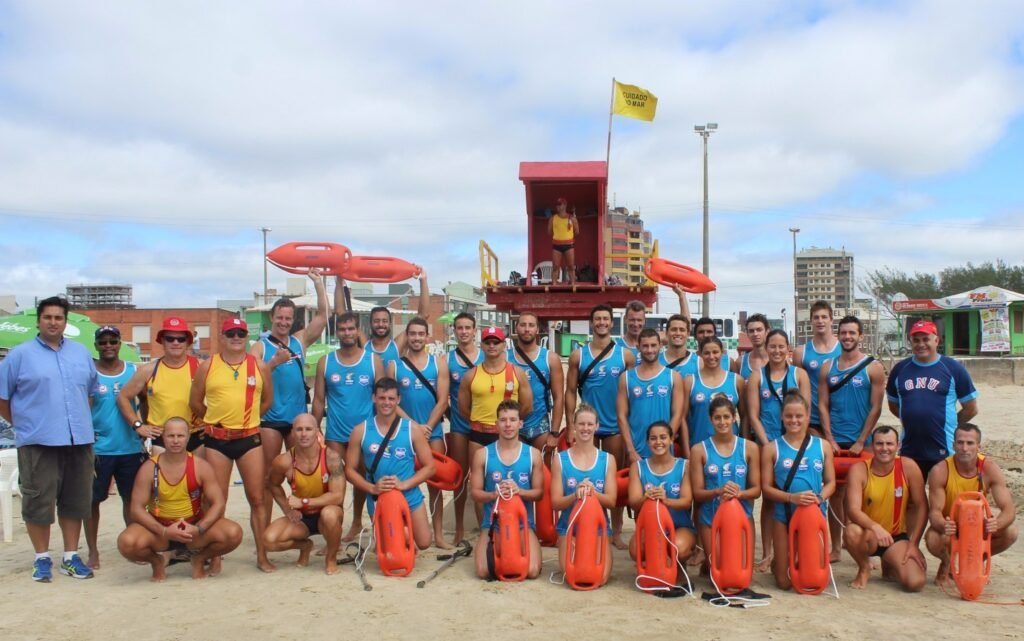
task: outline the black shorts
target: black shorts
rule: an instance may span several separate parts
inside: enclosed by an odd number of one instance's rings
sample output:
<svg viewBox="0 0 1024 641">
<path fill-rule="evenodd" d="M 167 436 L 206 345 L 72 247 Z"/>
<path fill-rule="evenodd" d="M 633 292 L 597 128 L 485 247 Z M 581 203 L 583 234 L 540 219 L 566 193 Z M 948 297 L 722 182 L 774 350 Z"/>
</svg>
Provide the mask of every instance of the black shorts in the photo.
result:
<svg viewBox="0 0 1024 641">
<path fill-rule="evenodd" d="M 236 461 L 253 449 L 261 447 L 261 438 L 259 433 L 245 437 L 231 440 L 217 439 L 207 435 L 205 439 L 205 443 L 206 447 L 217 452 L 230 459 Z"/>
<path fill-rule="evenodd" d="M 920 469 L 926 485 L 927 485 L 927 481 L 929 472 L 935 465 L 942 463 L 945 459 L 937 459 L 933 460 L 927 459 L 921 459 L 908 456 L 906 457 L 913 459 Z"/>
<path fill-rule="evenodd" d="M 848 450 L 852 448 L 854 444 L 854 442 L 837 442 L 838 447 L 843 450 Z"/>
<path fill-rule="evenodd" d="M 497 441 L 500 435 L 496 433 L 489 433 L 471 430 L 468 435 L 470 441 L 483 446 L 487 446 Z"/>
<path fill-rule="evenodd" d="M 279 432 L 284 439 L 287 439 L 292 430 L 292 426 L 290 423 L 277 421 L 263 421 L 260 425 L 261 428 L 268 429 L 272 429 Z"/>
<path fill-rule="evenodd" d="M 200 430 L 191 433 L 186 448 L 186 452 L 193 452 L 200 447 L 205 446 L 206 435 L 204 431 Z M 163 441 L 162 436 L 153 439 L 152 442 L 154 446 L 165 447 Z"/>
<path fill-rule="evenodd" d="M 301 522 L 307 527 L 310 536 L 319 534 L 319 528 L 318 526 L 320 518 L 320 512 L 309 514 L 302 513 L 301 518 Z"/>
<path fill-rule="evenodd" d="M 54 507 L 59 516 L 79 520 L 91 517 L 92 503 L 92 481 L 95 472 L 93 448 L 90 444 L 62 446 L 26 445 L 17 448 L 20 487 L 22 496 L 22 517 L 25 522 L 41 525 L 51 525 L 54 521 Z"/>
<path fill-rule="evenodd" d="M 891 546 L 882 546 L 880 545 L 876 547 L 876 550 L 869 556 L 876 556 L 882 558 Z M 893 545 L 898 542 L 905 541 L 909 541 L 909 537 L 907 533 L 904 532 L 893 536 Z"/>
<path fill-rule="evenodd" d="M 552 244 L 552 250 L 563 254 L 574 249 L 574 244 Z"/>
<path fill-rule="evenodd" d="M 140 452 L 135 454 L 113 455 L 95 455 L 95 476 L 92 489 L 94 503 L 102 502 L 107 499 L 111 478 L 115 483 L 119 495 L 125 504 L 129 502 L 136 475 L 146 456 Z"/>
</svg>

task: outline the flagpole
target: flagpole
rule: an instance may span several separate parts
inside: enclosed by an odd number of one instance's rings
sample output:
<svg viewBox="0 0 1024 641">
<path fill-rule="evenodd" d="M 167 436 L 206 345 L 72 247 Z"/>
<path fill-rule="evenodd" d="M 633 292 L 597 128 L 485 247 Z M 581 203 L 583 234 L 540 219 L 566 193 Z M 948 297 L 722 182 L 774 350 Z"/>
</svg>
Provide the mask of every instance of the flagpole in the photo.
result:
<svg viewBox="0 0 1024 641">
<path fill-rule="evenodd" d="M 608 130 L 606 153 L 606 176 L 610 165 L 610 149 L 612 130 L 612 120 L 614 104 L 615 88 L 615 79 L 613 76 L 611 90 L 609 111 Z"/>
</svg>

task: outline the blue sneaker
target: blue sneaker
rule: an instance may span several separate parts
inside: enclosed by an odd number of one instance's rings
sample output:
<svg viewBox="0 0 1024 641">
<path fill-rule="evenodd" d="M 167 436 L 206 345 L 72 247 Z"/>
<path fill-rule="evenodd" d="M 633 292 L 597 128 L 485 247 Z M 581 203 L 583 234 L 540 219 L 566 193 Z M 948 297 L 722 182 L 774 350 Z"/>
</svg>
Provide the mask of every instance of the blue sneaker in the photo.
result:
<svg viewBox="0 0 1024 641">
<path fill-rule="evenodd" d="M 61 572 L 73 578 L 80 579 L 86 579 L 93 578 L 93 572 L 87 565 L 82 562 L 80 556 L 76 554 L 69 559 L 62 562 L 60 568 Z"/>
<path fill-rule="evenodd" d="M 33 564 L 32 580 L 39 582 L 51 582 L 52 578 L 52 560 L 48 557 L 36 558 Z"/>
</svg>

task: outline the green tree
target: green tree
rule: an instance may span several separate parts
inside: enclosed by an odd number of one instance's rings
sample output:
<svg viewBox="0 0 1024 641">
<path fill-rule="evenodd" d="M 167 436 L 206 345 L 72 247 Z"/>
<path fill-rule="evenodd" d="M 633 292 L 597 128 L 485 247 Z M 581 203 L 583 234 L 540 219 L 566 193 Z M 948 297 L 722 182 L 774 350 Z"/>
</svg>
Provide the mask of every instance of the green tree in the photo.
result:
<svg viewBox="0 0 1024 641">
<path fill-rule="evenodd" d="M 985 286 L 995 286 L 1024 294 L 1024 265 L 1009 266 L 1002 259 L 995 262 L 987 262 L 977 265 L 969 262 L 964 265 L 945 268 L 936 274 L 917 272 L 911 275 L 901 270 L 890 267 L 868 271 L 865 277 L 860 280 L 859 287 L 877 299 L 881 310 L 893 317 L 892 300 L 894 295 L 901 293 L 912 299 L 927 299 L 944 297 L 961 293 Z"/>
<path fill-rule="evenodd" d="M 912 276 L 901 270 L 890 267 L 886 267 L 882 269 L 869 271 L 859 284 L 861 289 L 870 293 L 878 302 L 881 312 L 887 312 L 889 317 L 893 317 L 892 304 L 893 296 L 900 293 L 914 299 L 921 298 L 935 298 L 941 296 L 938 277 L 917 271 Z"/>
</svg>

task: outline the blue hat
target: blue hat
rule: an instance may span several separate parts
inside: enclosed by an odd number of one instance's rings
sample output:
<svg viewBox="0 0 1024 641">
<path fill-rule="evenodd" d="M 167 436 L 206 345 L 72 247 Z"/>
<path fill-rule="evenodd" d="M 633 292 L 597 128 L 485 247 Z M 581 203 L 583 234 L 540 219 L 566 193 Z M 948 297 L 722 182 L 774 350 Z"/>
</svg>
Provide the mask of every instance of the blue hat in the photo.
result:
<svg viewBox="0 0 1024 641">
<path fill-rule="evenodd" d="M 111 325 L 105 325 L 98 328 L 95 332 L 95 338 L 98 339 L 105 334 L 111 334 L 115 336 L 119 339 L 121 338 L 121 334 L 120 330 L 116 327 Z"/>
</svg>

